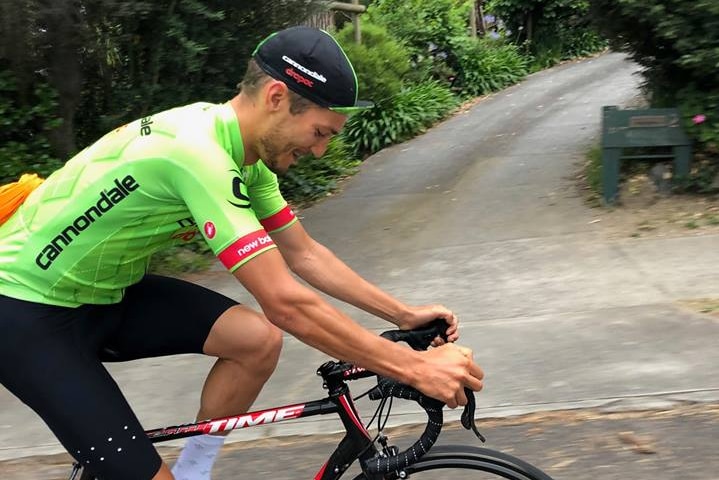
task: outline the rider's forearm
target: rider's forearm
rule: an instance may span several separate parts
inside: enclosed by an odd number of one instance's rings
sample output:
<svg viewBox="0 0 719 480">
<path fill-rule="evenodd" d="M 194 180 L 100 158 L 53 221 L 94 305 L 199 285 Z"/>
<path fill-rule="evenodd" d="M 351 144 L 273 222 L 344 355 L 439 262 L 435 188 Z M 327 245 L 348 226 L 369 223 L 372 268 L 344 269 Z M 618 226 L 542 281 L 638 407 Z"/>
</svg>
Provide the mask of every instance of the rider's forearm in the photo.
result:
<svg viewBox="0 0 719 480">
<path fill-rule="evenodd" d="M 407 312 L 407 306 L 395 298 L 364 279 L 338 258 L 328 249 L 315 241 L 312 249 L 303 256 L 301 261 L 291 266 L 294 272 L 314 287 L 333 297 L 353 305 L 367 312 L 396 324 L 399 318 Z"/>
<path fill-rule="evenodd" d="M 376 373 L 394 378 L 404 383 L 413 384 L 424 360 L 417 352 L 387 340 L 365 329 L 323 300 L 314 292 L 304 287 L 299 287 L 262 307 L 269 320 L 283 330 L 291 334 L 303 342 L 324 352 L 331 356 L 368 369 Z"/>
</svg>

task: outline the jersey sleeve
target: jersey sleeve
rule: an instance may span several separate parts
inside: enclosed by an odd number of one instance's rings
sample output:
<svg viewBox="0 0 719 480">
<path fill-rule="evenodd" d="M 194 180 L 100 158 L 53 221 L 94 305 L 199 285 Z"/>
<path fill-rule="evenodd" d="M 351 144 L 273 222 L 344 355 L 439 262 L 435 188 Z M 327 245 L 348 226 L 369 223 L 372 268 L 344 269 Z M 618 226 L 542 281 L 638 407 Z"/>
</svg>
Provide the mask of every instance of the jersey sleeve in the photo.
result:
<svg viewBox="0 0 719 480">
<path fill-rule="evenodd" d="M 278 232 L 287 228 L 297 221 L 295 214 L 282 196 L 276 175 L 260 160 L 254 164 L 244 168 L 246 180 L 248 185 L 248 192 L 252 208 L 264 229 L 270 233 Z"/>
<path fill-rule="evenodd" d="M 200 231 L 213 251 L 226 268 L 232 272 L 251 259 L 276 246 L 258 219 L 251 203 L 244 172 L 238 167 L 225 151 L 209 143 L 202 148 L 196 144 L 175 156 L 175 166 L 179 167 L 174 172 L 173 188 L 187 206 Z"/>
</svg>

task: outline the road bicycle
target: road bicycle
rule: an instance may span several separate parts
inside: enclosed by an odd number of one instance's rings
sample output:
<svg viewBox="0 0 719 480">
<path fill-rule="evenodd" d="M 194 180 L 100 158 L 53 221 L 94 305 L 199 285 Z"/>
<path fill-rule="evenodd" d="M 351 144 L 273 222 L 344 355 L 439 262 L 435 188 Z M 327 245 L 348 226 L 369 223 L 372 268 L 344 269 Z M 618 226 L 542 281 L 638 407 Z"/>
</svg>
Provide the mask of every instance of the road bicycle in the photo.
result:
<svg viewBox="0 0 719 480">
<path fill-rule="evenodd" d="M 415 389 L 379 375 L 377 385 L 361 395 L 352 398 L 347 381 L 377 376 L 370 371 L 345 362 L 329 361 L 320 366 L 316 373 L 323 379 L 323 387 L 329 394 L 323 399 L 220 418 L 146 431 L 146 435 L 155 443 L 204 434 L 211 434 L 313 416 L 335 414 L 339 416 L 346 433 L 335 450 L 314 476 L 314 480 L 335 480 L 341 478 L 353 463 L 358 461 L 362 471 L 353 480 L 377 480 L 420 479 L 447 480 L 466 479 L 471 480 L 504 478 L 511 480 L 553 480 L 548 475 L 523 460 L 504 453 L 485 448 L 465 445 L 443 445 L 432 448 L 440 434 L 443 424 L 443 403 L 425 396 Z M 416 442 L 403 452 L 390 443 L 383 431 L 391 410 L 393 397 L 416 401 L 427 413 L 427 423 L 424 431 Z M 391 341 L 403 341 L 416 350 L 426 350 L 437 336 L 444 336 L 447 327 L 443 320 L 438 320 L 426 327 L 410 331 L 393 330 L 380 334 Z M 461 424 L 468 430 L 472 430 L 483 443 L 484 438 L 477 429 L 474 418 L 475 402 L 473 391 L 465 389 L 468 401 L 461 416 Z M 353 401 L 365 396 L 380 402 L 374 415 L 365 426 L 362 421 Z M 75 462 L 69 480 L 101 480 Z M 379 432 L 372 437 L 369 429 L 376 419 Z"/>
</svg>

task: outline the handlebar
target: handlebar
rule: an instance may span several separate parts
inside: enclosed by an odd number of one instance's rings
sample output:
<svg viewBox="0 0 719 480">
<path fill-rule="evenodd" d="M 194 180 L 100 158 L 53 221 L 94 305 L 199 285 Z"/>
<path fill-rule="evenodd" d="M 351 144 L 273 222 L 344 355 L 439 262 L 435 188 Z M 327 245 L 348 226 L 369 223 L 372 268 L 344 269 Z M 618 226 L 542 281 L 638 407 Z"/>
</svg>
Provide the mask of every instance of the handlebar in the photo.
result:
<svg viewBox="0 0 719 480">
<path fill-rule="evenodd" d="M 428 418 L 425 430 L 417 441 L 405 451 L 391 456 L 384 456 L 380 454 L 363 462 L 363 469 L 371 475 L 386 474 L 403 469 L 420 459 L 433 446 L 440 434 L 443 424 L 443 402 L 426 396 L 417 390 L 411 387 L 385 377 L 378 377 L 378 385 L 368 393 L 371 400 L 377 400 L 388 397 L 394 397 L 416 401 L 425 411 Z M 442 319 L 437 319 L 425 327 L 409 331 L 395 330 L 385 332 L 380 335 L 394 342 L 401 341 L 406 343 L 416 350 L 426 350 L 437 336 L 447 340 L 446 331 L 449 325 Z M 478 431 L 474 423 L 475 398 L 472 390 L 465 388 L 465 394 L 468 400 L 461 417 L 461 422 L 465 429 L 470 429 L 484 442 L 485 440 Z"/>
<path fill-rule="evenodd" d="M 405 342 L 415 350 L 425 350 L 430 346 L 432 341 L 437 337 L 441 337 L 443 340 L 447 341 L 446 331 L 448 326 L 444 319 L 439 318 L 430 323 L 426 326 L 421 328 L 410 330 L 392 330 L 383 332 L 381 336 L 393 342 Z"/>
</svg>

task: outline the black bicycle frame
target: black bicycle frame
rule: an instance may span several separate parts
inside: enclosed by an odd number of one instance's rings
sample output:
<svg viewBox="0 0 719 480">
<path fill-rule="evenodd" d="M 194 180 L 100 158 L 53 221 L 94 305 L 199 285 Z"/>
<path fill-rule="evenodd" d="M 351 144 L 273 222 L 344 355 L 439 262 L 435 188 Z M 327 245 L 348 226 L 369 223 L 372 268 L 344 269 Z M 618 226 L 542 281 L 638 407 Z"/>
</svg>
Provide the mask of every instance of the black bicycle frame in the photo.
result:
<svg viewBox="0 0 719 480">
<path fill-rule="evenodd" d="M 356 459 L 365 460 L 374 456 L 378 453 L 371 436 L 364 426 L 350 395 L 347 381 L 374 376 L 373 372 L 342 362 L 327 362 L 320 367 L 317 373 L 323 377 L 325 387 L 328 391 L 328 398 L 312 401 L 302 404 L 296 404 L 203 421 L 195 423 L 150 430 L 145 432 L 151 442 L 156 443 L 198 435 L 224 432 L 319 415 L 338 414 L 347 433 L 330 457 L 315 475 L 314 480 L 337 480 Z"/>
</svg>

